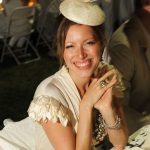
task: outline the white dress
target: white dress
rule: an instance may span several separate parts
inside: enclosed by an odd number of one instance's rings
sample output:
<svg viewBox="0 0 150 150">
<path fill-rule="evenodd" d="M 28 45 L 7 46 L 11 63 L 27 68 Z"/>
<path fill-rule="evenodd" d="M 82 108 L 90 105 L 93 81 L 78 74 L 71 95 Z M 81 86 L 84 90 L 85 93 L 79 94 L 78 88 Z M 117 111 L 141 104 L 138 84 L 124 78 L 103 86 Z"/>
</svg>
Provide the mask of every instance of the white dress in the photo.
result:
<svg viewBox="0 0 150 150">
<path fill-rule="evenodd" d="M 29 117 L 25 118 L 25 119 L 18 122 L 11 122 L 6 125 L 3 130 L 0 131 L 0 150 L 53 150 L 53 148 L 50 143 L 42 127 L 32 119 Z"/>
<path fill-rule="evenodd" d="M 51 76 L 46 79 L 38 86 L 33 99 L 28 110 L 29 117 L 25 118 L 25 119 L 18 122 L 11 122 L 3 128 L 4 129 L 0 131 L 0 141 L 1 141 L 0 145 L 0 149 L 11 150 L 11 148 L 6 148 L 6 145 L 10 145 L 7 147 L 14 147 L 14 150 L 20 149 L 33 150 L 53 150 L 53 148 L 46 135 L 42 127 L 39 123 L 35 122 L 42 119 L 46 120 L 48 119 L 54 122 L 58 120 L 62 123 L 63 126 L 66 126 L 69 120 L 71 122 L 74 128 L 74 131 L 76 131 L 78 116 L 79 112 L 79 108 L 80 97 L 75 85 L 74 84 L 65 67 L 61 67 L 63 68 L 57 72 L 52 76 Z M 5 143 L 4 147 L 2 145 Z"/>
<path fill-rule="evenodd" d="M 25 118 L 25 119 L 18 122 L 11 122 L 6 125 L 0 132 L 0 150 L 53 150 L 53 146 L 52 145 L 48 139 L 42 127 L 37 121 L 44 119 L 45 121 L 50 120 L 54 122 L 60 121 L 60 123 L 64 126 L 66 126 L 69 121 L 72 124 L 73 128 L 73 132 L 77 132 L 78 119 L 79 113 L 79 104 L 81 100 L 79 93 L 65 66 L 63 66 L 60 70 L 53 75 L 44 80 L 37 88 L 33 99 L 28 110 L 29 117 Z"/>
<path fill-rule="evenodd" d="M 79 115 L 79 106 L 81 98 L 77 89 L 65 66 L 63 66 L 60 70 L 40 83 L 36 90 L 33 100 L 32 100 L 28 110 L 29 117 L 17 122 L 11 122 L 6 125 L 0 132 L 0 150 L 54 150 L 54 149 L 41 125 L 37 122 L 42 119 L 46 121 L 49 120 L 55 122 L 59 121 L 65 127 L 69 121 L 72 124 L 73 132 L 77 132 L 78 121 Z M 104 131 L 98 138 L 98 140 L 102 140 L 106 134 L 105 129 L 102 125 L 100 129 Z M 97 142 L 94 137 L 92 142 Z M 102 121 L 97 123 L 102 123 Z"/>
</svg>

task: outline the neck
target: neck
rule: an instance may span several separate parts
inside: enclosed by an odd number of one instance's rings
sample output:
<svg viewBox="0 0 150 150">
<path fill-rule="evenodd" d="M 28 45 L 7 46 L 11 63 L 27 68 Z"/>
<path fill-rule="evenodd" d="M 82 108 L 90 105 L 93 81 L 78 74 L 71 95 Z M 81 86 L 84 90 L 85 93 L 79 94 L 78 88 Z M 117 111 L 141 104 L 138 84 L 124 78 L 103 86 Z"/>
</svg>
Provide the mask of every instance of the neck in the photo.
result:
<svg viewBox="0 0 150 150">
<path fill-rule="evenodd" d="M 78 90 L 81 97 L 82 98 L 84 94 L 85 93 L 88 86 L 90 82 L 90 78 L 89 77 L 87 78 L 83 78 L 75 76 L 71 76 Z"/>
</svg>

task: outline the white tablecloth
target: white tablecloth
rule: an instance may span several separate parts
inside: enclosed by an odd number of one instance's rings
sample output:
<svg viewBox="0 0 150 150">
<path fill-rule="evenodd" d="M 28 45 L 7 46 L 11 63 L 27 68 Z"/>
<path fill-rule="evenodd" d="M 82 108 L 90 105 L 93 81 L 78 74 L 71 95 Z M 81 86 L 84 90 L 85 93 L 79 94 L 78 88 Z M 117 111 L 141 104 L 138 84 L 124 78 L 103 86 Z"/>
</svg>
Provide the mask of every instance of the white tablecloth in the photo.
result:
<svg viewBox="0 0 150 150">
<path fill-rule="evenodd" d="M 150 125 L 147 125 L 143 127 L 138 130 L 133 134 L 129 137 L 129 142 L 128 146 L 126 146 L 125 150 L 150 150 Z"/>
</svg>

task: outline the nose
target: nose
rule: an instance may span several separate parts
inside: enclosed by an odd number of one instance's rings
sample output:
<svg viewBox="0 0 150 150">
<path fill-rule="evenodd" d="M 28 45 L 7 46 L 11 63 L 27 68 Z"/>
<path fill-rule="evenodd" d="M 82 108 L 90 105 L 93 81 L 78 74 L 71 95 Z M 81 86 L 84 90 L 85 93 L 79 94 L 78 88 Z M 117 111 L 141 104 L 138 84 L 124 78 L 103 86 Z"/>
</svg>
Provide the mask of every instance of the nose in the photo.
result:
<svg viewBox="0 0 150 150">
<path fill-rule="evenodd" d="M 80 59 L 82 59 L 86 58 L 87 54 L 84 48 L 82 47 L 84 46 L 80 46 L 78 49 L 78 55 Z"/>
</svg>

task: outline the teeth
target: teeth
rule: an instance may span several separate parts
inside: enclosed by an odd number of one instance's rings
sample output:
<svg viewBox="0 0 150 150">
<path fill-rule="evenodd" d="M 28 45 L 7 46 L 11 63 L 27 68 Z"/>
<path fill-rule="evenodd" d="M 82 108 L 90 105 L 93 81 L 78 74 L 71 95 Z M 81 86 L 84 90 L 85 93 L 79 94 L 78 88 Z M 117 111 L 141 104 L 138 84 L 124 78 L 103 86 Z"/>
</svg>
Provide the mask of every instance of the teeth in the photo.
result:
<svg viewBox="0 0 150 150">
<path fill-rule="evenodd" d="M 81 63 L 77 62 L 76 63 L 75 62 L 76 66 L 80 67 L 84 67 L 88 65 L 89 65 L 90 62 L 88 61 L 84 62 Z"/>
</svg>

